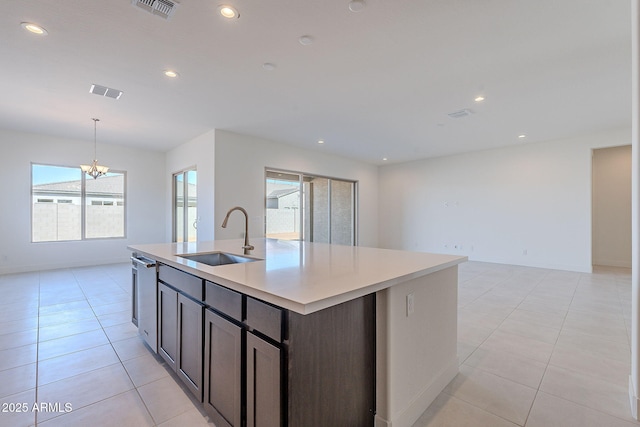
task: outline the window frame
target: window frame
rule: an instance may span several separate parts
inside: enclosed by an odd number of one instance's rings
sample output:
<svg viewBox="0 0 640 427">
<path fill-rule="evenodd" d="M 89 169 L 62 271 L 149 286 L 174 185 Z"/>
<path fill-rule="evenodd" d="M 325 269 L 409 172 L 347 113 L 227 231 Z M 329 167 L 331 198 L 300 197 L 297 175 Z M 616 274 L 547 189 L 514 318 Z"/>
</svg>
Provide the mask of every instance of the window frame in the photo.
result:
<svg viewBox="0 0 640 427">
<path fill-rule="evenodd" d="M 88 176 L 82 172 L 79 166 L 73 166 L 58 164 L 35 162 L 30 162 L 30 197 L 29 201 L 30 207 L 30 242 L 33 244 L 67 242 L 79 242 L 90 241 L 109 240 L 126 239 L 128 227 L 127 190 L 127 171 L 121 170 L 110 169 L 109 173 L 123 174 L 123 233 L 121 236 L 105 237 L 86 237 L 86 183 Z M 73 169 L 79 170 L 81 175 L 80 194 L 81 217 L 80 221 L 81 225 L 80 239 L 54 240 L 33 241 L 33 234 L 34 216 L 33 166 L 45 166 Z M 57 204 L 58 202 L 54 200 L 51 204 Z"/>
</svg>

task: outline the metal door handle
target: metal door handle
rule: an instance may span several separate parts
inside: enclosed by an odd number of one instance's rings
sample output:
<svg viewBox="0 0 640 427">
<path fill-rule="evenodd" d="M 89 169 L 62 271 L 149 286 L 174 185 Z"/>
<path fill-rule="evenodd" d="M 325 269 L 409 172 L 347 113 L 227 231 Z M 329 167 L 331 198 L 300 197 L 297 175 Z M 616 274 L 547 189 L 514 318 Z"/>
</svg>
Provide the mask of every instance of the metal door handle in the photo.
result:
<svg viewBox="0 0 640 427">
<path fill-rule="evenodd" d="M 147 268 L 150 268 L 155 267 L 156 263 L 154 262 L 148 262 L 139 258 L 133 257 L 132 255 L 131 260 L 134 262 Z"/>
</svg>

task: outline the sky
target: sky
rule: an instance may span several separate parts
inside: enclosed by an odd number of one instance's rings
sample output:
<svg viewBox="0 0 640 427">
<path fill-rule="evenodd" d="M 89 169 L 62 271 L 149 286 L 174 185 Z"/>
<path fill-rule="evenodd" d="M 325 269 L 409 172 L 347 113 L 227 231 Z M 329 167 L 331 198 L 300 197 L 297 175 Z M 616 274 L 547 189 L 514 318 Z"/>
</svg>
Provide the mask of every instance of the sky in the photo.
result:
<svg viewBox="0 0 640 427">
<path fill-rule="evenodd" d="M 47 183 L 51 183 L 71 181 L 77 181 L 81 179 L 82 173 L 79 167 L 69 167 L 46 165 L 36 164 L 32 164 L 32 185 L 38 185 Z M 112 176 L 116 174 L 108 173 L 107 176 Z"/>
</svg>

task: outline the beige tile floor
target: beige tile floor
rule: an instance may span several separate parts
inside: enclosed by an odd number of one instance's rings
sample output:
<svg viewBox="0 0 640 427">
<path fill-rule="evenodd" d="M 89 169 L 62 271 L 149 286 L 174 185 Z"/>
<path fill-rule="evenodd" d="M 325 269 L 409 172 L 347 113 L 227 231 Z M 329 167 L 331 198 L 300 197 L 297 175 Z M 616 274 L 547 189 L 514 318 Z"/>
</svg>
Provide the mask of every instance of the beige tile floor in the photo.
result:
<svg viewBox="0 0 640 427">
<path fill-rule="evenodd" d="M 630 359 L 631 278 L 629 269 L 596 268 L 592 274 L 470 262 L 461 266 L 459 277 L 458 349 L 460 372 L 413 427 L 460 426 L 595 427 L 640 425 L 630 417 L 628 383 Z"/>
<path fill-rule="evenodd" d="M 459 278 L 459 319 L 458 346 L 460 372 L 413 427 L 518 426 L 534 427 L 573 426 L 625 426 L 640 425 L 630 418 L 627 388 L 630 359 L 630 271 L 622 269 L 597 269 L 594 274 L 588 274 L 483 263 L 469 262 L 461 266 Z M 141 342 L 130 322 L 130 266 L 126 264 L 112 265 L 0 276 L 0 426 L 201 426 L 211 425 L 199 406 L 179 384 L 158 358 L 153 356 Z M 34 401 L 49 406 L 37 411 L 33 410 Z M 64 413 L 66 403 L 71 405 L 72 411 Z"/>
<path fill-rule="evenodd" d="M 198 404 L 172 377 L 165 364 L 144 346 L 130 320 L 131 269 L 129 264 L 112 265 L 0 276 L 0 398 L 0 426 L 66 426 L 212 426 Z M 34 402 L 48 405 L 34 412 Z M 66 403 L 71 405 L 69 413 L 64 411 Z"/>
</svg>

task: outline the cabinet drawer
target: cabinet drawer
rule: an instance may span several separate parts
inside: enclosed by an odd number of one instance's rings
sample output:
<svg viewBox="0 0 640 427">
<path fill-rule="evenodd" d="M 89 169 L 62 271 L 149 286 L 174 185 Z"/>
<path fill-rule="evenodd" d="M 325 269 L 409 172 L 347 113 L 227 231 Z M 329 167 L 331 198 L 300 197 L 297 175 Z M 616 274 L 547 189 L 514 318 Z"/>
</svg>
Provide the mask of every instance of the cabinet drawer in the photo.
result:
<svg viewBox="0 0 640 427">
<path fill-rule="evenodd" d="M 247 302 L 246 325 L 279 342 L 283 341 L 283 313 L 282 309 L 276 307 L 250 297 L 247 297 Z"/>
<path fill-rule="evenodd" d="M 163 264 L 159 264 L 158 273 L 159 280 L 160 280 L 197 300 L 202 301 L 204 300 L 204 292 L 203 279 L 193 276 L 189 274 Z"/>
<path fill-rule="evenodd" d="M 205 280 L 205 303 L 220 312 L 242 323 L 242 294 Z"/>
</svg>

